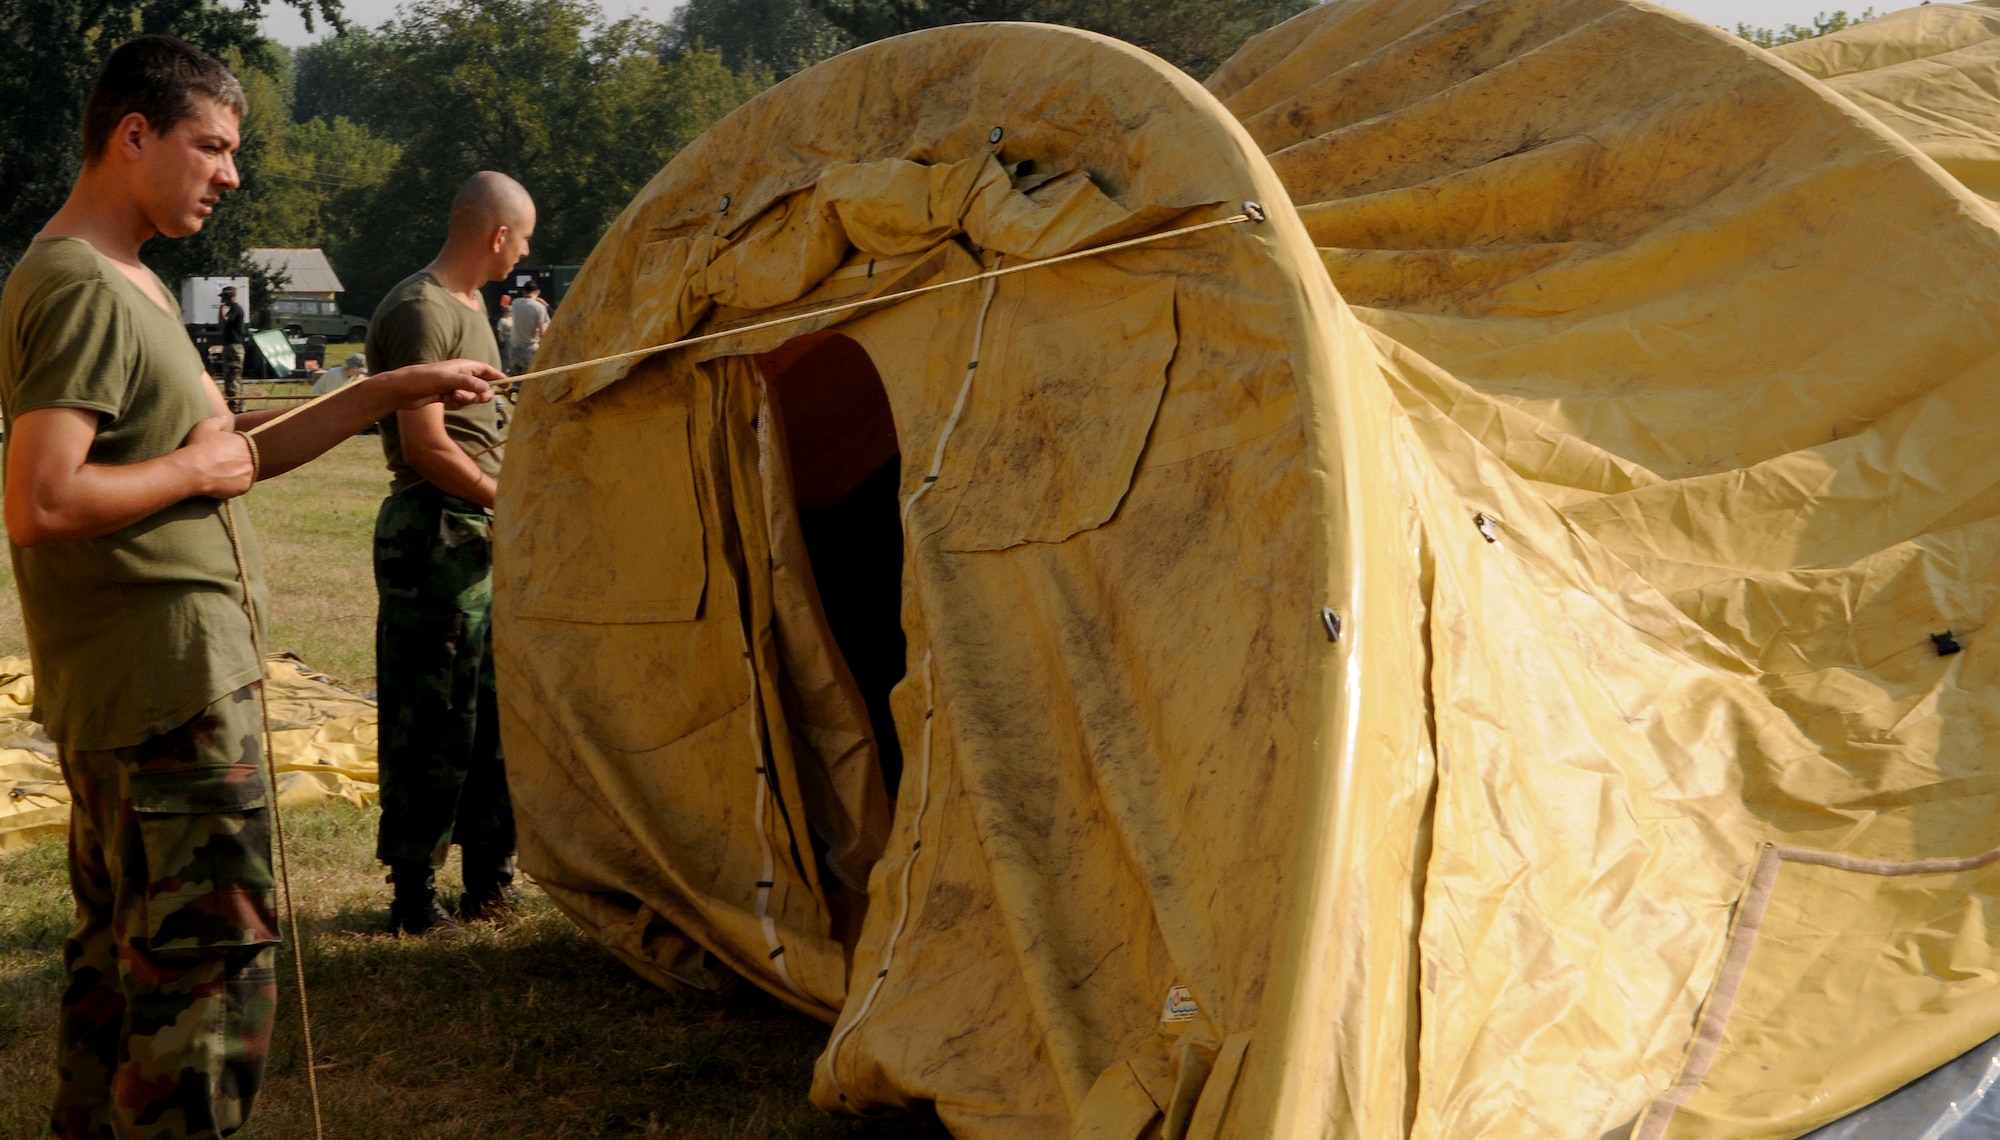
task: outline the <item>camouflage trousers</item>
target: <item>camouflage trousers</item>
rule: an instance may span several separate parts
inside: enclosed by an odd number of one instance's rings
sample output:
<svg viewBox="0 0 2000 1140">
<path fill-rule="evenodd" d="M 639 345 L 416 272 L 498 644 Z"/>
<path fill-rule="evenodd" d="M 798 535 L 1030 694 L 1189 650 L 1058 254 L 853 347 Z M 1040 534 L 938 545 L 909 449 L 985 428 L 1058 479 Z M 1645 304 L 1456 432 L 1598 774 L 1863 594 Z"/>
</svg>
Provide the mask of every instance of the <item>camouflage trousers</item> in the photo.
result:
<svg viewBox="0 0 2000 1140">
<path fill-rule="evenodd" d="M 221 347 L 218 369 L 220 374 L 215 377 L 221 388 L 228 407 L 235 413 L 244 411 L 243 390 L 243 369 L 245 353 L 244 347 L 239 344 L 228 344 Z"/>
<path fill-rule="evenodd" d="M 515 830 L 500 746 L 490 621 L 492 582 L 491 519 L 483 510 L 425 483 L 385 499 L 378 515 L 373 552 L 379 599 L 377 634 L 380 799 L 382 811 L 376 856 L 389 866 L 442 865 L 452 842 L 481 857 L 501 858 L 515 853 Z"/>
<path fill-rule="evenodd" d="M 62 949 L 67 976 L 58 1031 L 58 1081 L 51 1125 L 57 1137 L 128 1140 L 226 1136 L 243 1125 L 261 1084 L 276 1006 L 275 945 L 278 939 L 258 686 L 253 684 L 220 699 L 187 724 L 135 746 L 106 751 L 59 750 L 73 802 L 69 836 L 70 871 L 79 922 Z"/>
</svg>

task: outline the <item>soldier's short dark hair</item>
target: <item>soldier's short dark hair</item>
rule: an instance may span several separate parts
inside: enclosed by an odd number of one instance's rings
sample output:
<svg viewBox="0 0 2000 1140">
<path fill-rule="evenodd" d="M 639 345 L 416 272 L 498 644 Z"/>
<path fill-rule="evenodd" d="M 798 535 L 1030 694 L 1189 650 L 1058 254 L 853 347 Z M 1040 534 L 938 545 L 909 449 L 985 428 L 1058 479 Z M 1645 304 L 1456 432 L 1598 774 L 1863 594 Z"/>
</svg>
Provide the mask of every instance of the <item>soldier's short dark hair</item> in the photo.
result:
<svg viewBox="0 0 2000 1140">
<path fill-rule="evenodd" d="M 224 65 L 191 44 L 167 35 L 142 35 L 122 44 L 111 53 L 88 98 L 84 116 L 84 150 L 86 162 L 93 162 L 105 153 L 119 124 L 129 113 L 143 114 L 152 132 L 161 136 L 197 112 L 196 96 L 206 96 L 233 110 L 240 120 L 248 108 L 240 83 Z"/>
</svg>

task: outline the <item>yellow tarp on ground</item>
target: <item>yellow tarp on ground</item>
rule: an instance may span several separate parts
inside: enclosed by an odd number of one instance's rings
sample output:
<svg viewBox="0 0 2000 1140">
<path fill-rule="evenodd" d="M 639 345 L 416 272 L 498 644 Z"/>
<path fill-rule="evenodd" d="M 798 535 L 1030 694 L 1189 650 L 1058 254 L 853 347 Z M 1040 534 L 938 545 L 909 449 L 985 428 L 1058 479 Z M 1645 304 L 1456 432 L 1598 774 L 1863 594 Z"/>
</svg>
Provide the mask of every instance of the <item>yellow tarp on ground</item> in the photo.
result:
<svg viewBox="0 0 2000 1140">
<path fill-rule="evenodd" d="M 267 681 L 281 804 L 287 807 L 327 797 L 340 797 L 360 806 L 373 800 L 376 781 L 376 704 L 340 688 L 293 658 L 279 655 L 268 662 Z M 27 716 L 33 702 L 33 676 L 26 658 L 0 658 L 0 851 L 67 829 L 70 799 L 57 760 L 56 747 Z"/>
<path fill-rule="evenodd" d="M 1993 854 L 2000 847 L 1997 656 L 1986 649 L 2000 515 L 2000 214 L 1834 87 L 1706 25 L 1624 0 L 1335 0 L 1257 38 L 1201 89 L 1153 58 L 1097 36 L 1029 25 L 958 26 L 871 45 L 793 77 L 730 116 L 656 176 L 592 254 L 539 363 L 575 361 L 1229 215 L 1253 199 L 1270 218 L 585 373 L 525 392 L 499 508 L 496 632 L 507 748 L 528 869 L 584 927 L 653 979 L 711 986 L 723 966 L 834 1025 L 813 1098 L 848 1113 L 928 1100 L 961 1136 L 1792 1137 L 1862 1106 L 1997 1032 Z M 831 632 L 800 510 L 851 489 L 827 457 L 885 434 L 900 451 L 901 619 L 909 666 L 891 701 L 903 768 L 891 813 L 868 711 Z"/>
</svg>

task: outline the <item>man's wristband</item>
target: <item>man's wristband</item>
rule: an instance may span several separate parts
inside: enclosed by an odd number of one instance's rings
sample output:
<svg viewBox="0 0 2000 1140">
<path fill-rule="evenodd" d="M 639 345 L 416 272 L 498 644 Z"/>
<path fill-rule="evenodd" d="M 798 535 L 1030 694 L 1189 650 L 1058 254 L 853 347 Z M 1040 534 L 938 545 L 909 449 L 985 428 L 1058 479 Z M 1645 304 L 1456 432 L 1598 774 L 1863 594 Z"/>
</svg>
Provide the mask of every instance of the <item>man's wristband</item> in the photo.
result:
<svg viewBox="0 0 2000 1140">
<path fill-rule="evenodd" d="M 242 438 L 248 448 L 253 470 L 252 479 L 253 484 L 261 479 L 261 455 L 254 437 L 246 431 L 239 430 L 234 433 Z"/>
</svg>

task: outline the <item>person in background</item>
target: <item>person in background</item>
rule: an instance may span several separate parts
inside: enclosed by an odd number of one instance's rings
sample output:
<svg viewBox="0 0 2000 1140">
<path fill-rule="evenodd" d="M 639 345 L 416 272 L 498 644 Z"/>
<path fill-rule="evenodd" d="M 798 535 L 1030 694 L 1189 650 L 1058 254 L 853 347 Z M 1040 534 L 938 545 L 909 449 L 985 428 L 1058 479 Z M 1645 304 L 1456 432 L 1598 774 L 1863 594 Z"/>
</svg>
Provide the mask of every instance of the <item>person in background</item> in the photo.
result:
<svg viewBox="0 0 2000 1140">
<path fill-rule="evenodd" d="M 539 296 L 539 286 L 531 281 L 522 288 L 521 293 L 511 307 L 512 325 L 509 359 L 510 374 L 519 375 L 529 370 L 549 320 L 549 309 Z"/>
<path fill-rule="evenodd" d="M 491 518 L 504 434 L 494 403 L 453 410 L 430 407 L 384 419 L 381 436 L 392 485 L 378 515 L 373 552 L 379 599 L 377 627 L 380 818 L 377 849 L 394 889 L 389 926 L 393 934 L 456 933 L 456 923 L 438 899 L 435 877 L 454 841 L 461 847 L 464 890 L 457 907 L 459 919 L 498 918 L 514 901 L 514 821 L 500 744 L 490 618 L 492 587 Z M 446 241 L 429 265 L 392 288 L 373 315 L 366 347 L 368 365 L 375 371 L 461 356 L 500 366 L 499 350 L 480 287 L 505 277 L 528 250 L 536 217 L 534 203 L 520 183 L 498 172 L 479 172 L 460 186 L 451 205 Z"/>
<path fill-rule="evenodd" d="M 276 885 L 271 856 L 272 789 L 264 767 L 263 667 L 254 633 L 268 607 L 256 535 L 233 501 L 258 480 L 295 468 L 397 409 L 489 401 L 498 369 L 462 360 L 370 377 L 349 394 L 260 432 L 277 413 L 232 414 L 187 335 L 172 295 L 139 256 L 148 239 L 193 237 L 239 180 L 234 161 L 246 104 L 240 84 L 222 64 L 179 39 L 148 34 L 112 50 L 83 109 L 83 163 L 68 199 L 31 242 L 0 291 L 0 405 L 6 420 L 4 519 L 36 683 L 32 715 L 54 742 L 71 799 L 68 856 L 77 923 L 63 944 L 64 971 L 50 1128 L 61 1139 L 223 1137 L 243 1127 L 263 1081 L 276 1004 Z"/>
<path fill-rule="evenodd" d="M 309 392 L 310 396 L 317 397 L 353 381 L 365 378 L 368 374 L 364 356 L 358 352 L 347 356 L 343 365 L 324 370 L 314 380 Z"/>
<path fill-rule="evenodd" d="M 217 322 L 221 331 L 220 375 L 219 379 L 228 408 L 235 413 L 243 413 L 242 382 L 245 348 L 248 338 L 247 322 L 243 307 L 236 300 L 236 289 L 232 286 L 224 286 L 220 291 Z"/>
<path fill-rule="evenodd" d="M 504 348 L 511 348 L 513 324 L 511 312 L 512 295 L 503 294 L 499 300 L 501 312 L 495 326 L 497 343 Z"/>
</svg>

